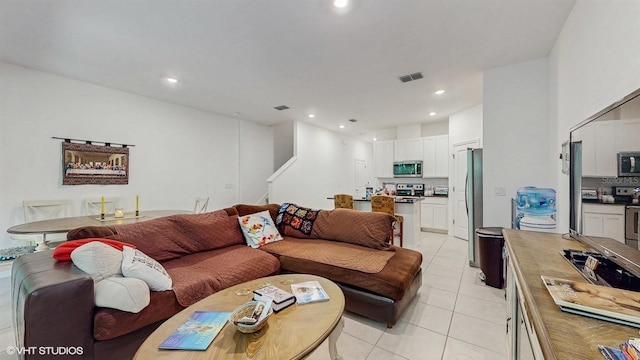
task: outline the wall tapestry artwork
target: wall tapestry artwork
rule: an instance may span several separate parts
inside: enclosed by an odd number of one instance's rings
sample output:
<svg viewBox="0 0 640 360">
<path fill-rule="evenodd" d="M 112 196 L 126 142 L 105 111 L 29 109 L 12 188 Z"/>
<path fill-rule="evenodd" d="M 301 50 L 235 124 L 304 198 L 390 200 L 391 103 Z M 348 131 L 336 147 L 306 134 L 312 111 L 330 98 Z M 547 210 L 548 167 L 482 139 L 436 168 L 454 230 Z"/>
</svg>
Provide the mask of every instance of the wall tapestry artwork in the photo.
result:
<svg viewBox="0 0 640 360">
<path fill-rule="evenodd" d="M 106 185 L 117 184 L 128 184 L 129 166 L 129 148 L 63 142 L 62 147 L 63 171 L 63 185 L 71 185 L 94 184 Z"/>
</svg>

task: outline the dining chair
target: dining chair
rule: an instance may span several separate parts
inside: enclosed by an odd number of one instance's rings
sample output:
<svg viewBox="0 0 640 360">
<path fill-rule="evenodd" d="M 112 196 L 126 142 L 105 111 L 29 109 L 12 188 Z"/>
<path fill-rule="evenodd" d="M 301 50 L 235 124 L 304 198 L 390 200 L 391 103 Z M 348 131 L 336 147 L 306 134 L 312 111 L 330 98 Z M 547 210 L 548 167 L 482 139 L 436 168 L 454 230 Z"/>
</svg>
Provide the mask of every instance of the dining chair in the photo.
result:
<svg viewBox="0 0 640 360">
<path fill-rule="evenodd" d="M 197 214 L 206 212 L 208 204 L 209 198 L 207 197 L 198 197 L 195 199 L 195 203 L 193 213 Z"/>
<path fill-rule="evenodd" d="M 339 208 L 354 209 L 354 207 L 353 196 L 348 194 L 338 194 L 334 195 L 334 208 Z"/>
<path fill-rule="evenodd" d="M 67 217 L 69 216 L 70 201 L 66 199 L 60 200 L 33 200 L 23 201 L 23 208 L 25 223 Z M 38 234 L 28 235 L 12 234 L 11 238 L 15 240 L 26 241 L 37 244 L 36 250 L 45 250 L 49 248 L 48 244 L 51 243 L 66 241 L 66 233 L 57 233 L 55 234 Z"/>
<path fill-rule="evenodd" d="M 88 216 L 89 215 L 100 215 L 101 213 L 102 198 L 101 197 L 97 198 L 84 198 L 84 214 Z M 105 214 L 115 214 L 115 209 L 119 207 L 120 198 L 116 197 L 104 197 Z"/>
<path fill-rule="evenodd" d="M 399 224 L 399 239 L 400 247 L 403 247 L 403 216 L 395 214 L 395 198 L 390 196 L 384 195 L 375 195 L 371 197 L 371 206 L 372 212 L 377 212 L 388 213 L 396 218 L 396 223 L 393 225 Z M 395 234 L 392 234 L 392 245 L 395 241 Z"/>
</svg>

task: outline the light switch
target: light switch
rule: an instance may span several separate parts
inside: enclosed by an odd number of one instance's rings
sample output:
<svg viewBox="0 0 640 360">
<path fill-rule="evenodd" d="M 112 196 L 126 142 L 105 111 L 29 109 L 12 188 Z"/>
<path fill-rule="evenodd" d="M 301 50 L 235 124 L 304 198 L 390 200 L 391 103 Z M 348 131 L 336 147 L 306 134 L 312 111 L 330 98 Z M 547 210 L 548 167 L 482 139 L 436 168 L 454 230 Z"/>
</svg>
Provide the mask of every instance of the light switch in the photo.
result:
<svg viewBox="0 0 640 360">
<path fill-rule="evenodd" d="M 506 188 L 504 187 L 495 187 L 494 190 L 494 195 L 497 196 L 506 196 Z"/>
</svg>

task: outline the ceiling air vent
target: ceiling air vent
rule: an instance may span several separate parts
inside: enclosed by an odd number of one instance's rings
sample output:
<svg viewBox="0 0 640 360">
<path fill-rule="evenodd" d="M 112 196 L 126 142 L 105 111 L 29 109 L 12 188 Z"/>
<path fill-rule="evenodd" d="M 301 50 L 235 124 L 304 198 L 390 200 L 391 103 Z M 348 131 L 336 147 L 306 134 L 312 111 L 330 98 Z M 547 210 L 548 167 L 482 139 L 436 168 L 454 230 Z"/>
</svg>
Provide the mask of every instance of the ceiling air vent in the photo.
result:
<svg viewBox="0 0 640 360">
<path fill-rule="evenodd" d="M 274 109 L 281 111 L 284 110 L 289 109 L 289 107 L 285 105 L 282 105 L 274 107 Z"/>
<path fill-rule="evenodd" d="M 422 79 L 423 77 L 424 76 L 420 73 L 422 72 L 417 72 L 408 75 L 400 76 L 399 78 L 403 83 L 408 82 L 414 80 Z"/>
<path fill-rule="evenodd" d="M 349 119 L 348 121 L 353 123 L 357 122 L 357 119 Z"/>
</svg>

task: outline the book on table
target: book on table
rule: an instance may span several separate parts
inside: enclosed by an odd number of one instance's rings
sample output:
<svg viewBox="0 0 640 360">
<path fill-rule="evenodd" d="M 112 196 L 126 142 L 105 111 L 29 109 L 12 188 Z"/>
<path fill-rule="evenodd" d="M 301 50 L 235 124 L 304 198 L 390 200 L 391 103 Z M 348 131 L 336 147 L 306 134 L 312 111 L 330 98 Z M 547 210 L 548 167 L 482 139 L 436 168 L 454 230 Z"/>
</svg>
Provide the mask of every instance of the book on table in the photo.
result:
<svg viewBox="0 0 640 360">
<path fill-rule="evenodd" d="M 578 281 L 574 281 L 542 275 L 541 277 L 544 284 L 556 304 L 563 311 L 621 324 L 640 328 L 640 292 L 615 288 Z"/>
<path fill-rule="evenodd" d="M 158 346 L 159 349 L 178 350 L 206 350 L 211 343 L 224 326 L 229 318 L 230 312 L 202 311 L 195 311 L 192 315 Z"/>
<path fill-rule="evenodd" d="M 295 297 L 298 304 L 304 304 L 314 302 L 326 301 L 329 300 L 329 296 L 318 281 L 308 281 L 304 282 L 295 284 L 291 284 L 291 288 L 292 292 Z"/>
<path fill-rule="evenodd" d="M 267 285 L 267 286 L 254 290 L 254 300 L 259 300 L 261 296 L 270 296 L 273 300 L 271 307 L 274 312 L 278 312 L 283 309 L 295 303 L 296 298 L 292 294 L 273 285 Z"/>
</svg>

